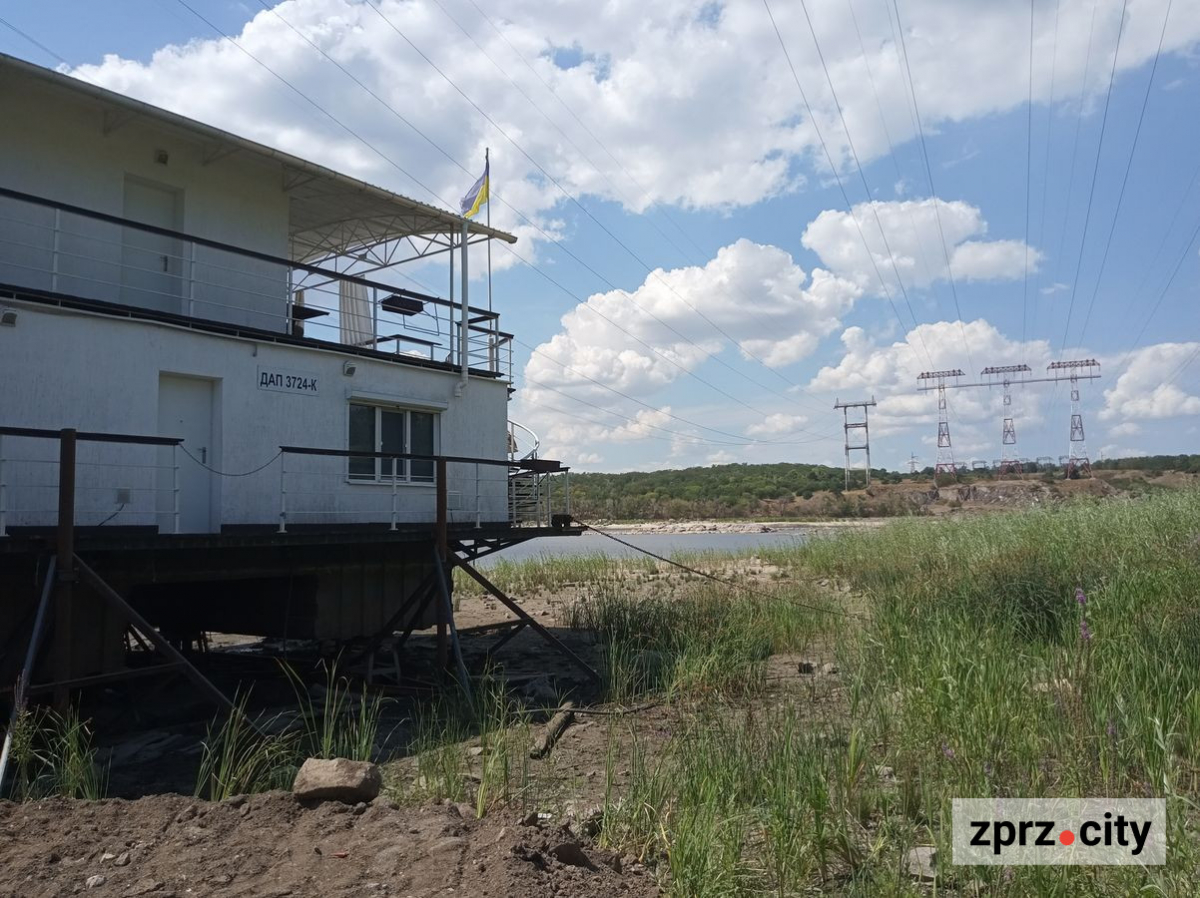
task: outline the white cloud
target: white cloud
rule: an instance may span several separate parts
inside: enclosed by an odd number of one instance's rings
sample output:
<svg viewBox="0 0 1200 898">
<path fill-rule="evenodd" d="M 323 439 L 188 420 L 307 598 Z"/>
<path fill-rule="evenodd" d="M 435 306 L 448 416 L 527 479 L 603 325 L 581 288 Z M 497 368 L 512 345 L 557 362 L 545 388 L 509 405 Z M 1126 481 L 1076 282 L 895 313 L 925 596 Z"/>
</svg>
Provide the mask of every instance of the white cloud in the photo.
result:
<svg viewBox="0 0 1200 898">
<path fill-rule="evenodd" d="M 790 433 L 795 431 L 808 421 L 807 416 L 782 413 L 773 413 L 760 422 L 745 428 L 748 435 L 759 437 L 770 437 Z"/>
<path fill-rule="evenodd" d="M 1043 371 L 1053 355 L 1048 341 L 1034 340 L 1023 342 L 1007 338 L 993 324 L 981 319 L 965 323 L 942 321 L 922 325 L 909 331 L 902 340 L 886 345 L 875 344 L 860 327 L 846 328 L 841 338 L 846 351 L 837 364 L 820 368 L 808 389 L 828 393 L 875 393 L 879 405 L 871 411 L 871 435 L 885 436 L 917 425 L 928 427 L 937 421 L 935 393 L 919 391 L 918 374 L 924 371 L 961 368 L 966 373 L 961 382 L 979 381 L 978 370 L 985 365 L 1028 364 L 1035 372 Z M 998 383 L 996 389 L 950 389 L 948 398 L 952 413 L 952 437 L 956 448 L 966 452 L 998 442 L 1000 421 L 1004 415 L 1003 392 Z M 1013 404 L 1007 413 L 1020 418 L 1024 426 L 1040 422 L 1045 397 L 1036 391 L 1018 387 L 1013 390 Z M 969 345 L 975 368 L 969 364 L 965 347 Z"/>
<path fill-rule="evenodd" d="M 923 287 L 948 277 L 941 237 L 943 233 L 951 255 L 951 271 L 956 279 L 967 281 L 1021 278 L 1025 270 L 1026 246 L 1021 240 L 981 240 L 988 230 L 980 209 L 962 201 L 925 200 L 875 201 L 854 205 L 852 213 L 826 209 L 804 229 L 802 244 L 817 253 L 823 264 L 836 274 L 854 281 L 864 288 L 880 294 L 880 276 L 894 292 L 897 274 L 906 288 Z M 1036 271 L 1042 255 L 1035 249 L 1028 250 L 1029 272 Z"/>
<path fill-rule="evenodd" d="M 1104 391 L 1105 405 L 1100 414 L 1101 420 L 1160 419 L 1200 414 L 1200 396 L 1189 394 L 1175 383 L 1166 383 L 1183 364 L 1200 350 L 1200 343 L 1162 343 L 1140 349 L 1133 354 L 1113 387 Z"/>
<path fill-rule="evenodd" d="M 519 395 L 530 403 L 528 414 L 540 430 L 557 446 L 590 446 L 599 440 L 616 441 L 664 434 L 650 425 L 675 431 L 690 430 L 675 419 L 644 409 L 637 412 L 637 423 L 610 427 L 590 426 L 543 408 L 564 401 L 538 384 L 549 385 L 599 406 L 613 402 L 612 389 L 645 401 L 684 377 L 714 355 L 733 349 L 775 368 L 791 364 L 810 354 L 821 338 L 835 331 L 860 292 L 855 285 L 817 268 L 809 277 L 784 250 L 742 239 L 721 249 L 707 265 L 655 272 L 634 292 L 615 291 L 595 294 L 561 318 L 562 329 L 538 347 L 525 368 L 526 384 Z M 802 416 L 773 415 L 757 425 L 773 434 L 797 429 L 803 422 Z"/>
<path fill-rule="evenodd" d="M 1134 422 L 1125 422 L 1109 428 L 1108 432 L 1111 436 L 1116 437 L 1134 436 L 1140 434 L 1142 429 L 1138 423 Z"/>
<path fill-rule="evenodd" d="M 707 464 L 712 465 L 720 465 L 733 463 L 739 459 L 736 455 L 726 450 L 722 450 L 709 455 L 706 460 Z"/>
<path fill-rule="evenodd" d="M 249 51 L 452 203 L 474 179 L 486 145 L 493 148 L 495 192 L 537 218 L 562 201 L 559 191 L 404 40 L 412 41 L 572 194 L 601 196 L 640 212 L 656 201 L 692 207 L 736 207 L 797 190 L 804 184 L 803 167 L 826 167 L 796 87 L 784 73 L 781 51 L 766 12 L 754 3 L 698 8 L 694 2 L 559 4 L 517 0 L 487 9 L 499 32 L 466 4 L 407 0 L 286 0 L 275 10 L 470 170 L 465 174 L 313 50 L 271 11 L 262 10 L 234 36 Z M 215 36 L 165 48 L 144 63 L 112 56 L 74 70 L 80 77 L 319 161 L 428 201 L 425 191 L 316 110 L 238 49 Z M 927 130 L 1017 108 L 1028 98 L 1025 47 L 1029 39 L 1028 9 L 1020 4 L 910 0 L 902 5 L 908 57 Z M 889 16 L 859 8 L 862 48 L 843 0 L 809 0 L 810 12 L 859 156 L 865 164 L 887 152 L 886 128 L 897 147 L 916 135 L 907 82 Z M 1089 102 L 1106 88 L 1107 55 L 1120 25 L 1120 5 L 1064 0 L 1055 15 L 1039 7 L 1034 23 L 1034 100 L 1048 100 L 1053 65 L 1056 95 L 1073 105 L 1082 87 Z M 777 4 L 774 12 L 831 151 L 841 167 L 851 164 L 845 137 L 799 4 Z M 1118 64 L 1121 73 L 1143 65 L 1155 50 L 1167 0 L 1130 0 Z M 1200 3 L 1175 3 L 1164 49 L 1169 53 L 1191 49 L 1200 35 Z M 492 218 L 500 227 L 518 227 L 516 216 L 496 202 Z M 448 16 L 452 15 L 481 47 L 476 47 Z M 208 27 L 188 19 L 200 35 Z M 1088 84 L 1082 82 L 1089 49 Z"/>
</svg>

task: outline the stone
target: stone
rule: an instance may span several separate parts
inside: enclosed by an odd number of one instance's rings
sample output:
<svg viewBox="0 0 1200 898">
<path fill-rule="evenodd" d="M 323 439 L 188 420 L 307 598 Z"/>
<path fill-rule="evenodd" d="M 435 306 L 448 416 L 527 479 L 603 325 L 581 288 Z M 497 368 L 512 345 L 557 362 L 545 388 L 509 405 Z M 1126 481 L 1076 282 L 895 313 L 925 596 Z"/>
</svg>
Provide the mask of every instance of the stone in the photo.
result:
<svg viewBox="0 0 1200 898">
<path fill-rule="evenodd" d="M 578 843 L 568 841 L 557 844 L 548 853 L 561 863 L 570 866 L 591 869 L 596 868 Z"/>
<path fill-rule="evenodd" d="M 96 874 L 87 878 L 85 882 L 86 888 L 90 889 L 99 887 L 104 885 L 107 881 L 105 876 L 100 874 Z"/>
<path fill-rule="evenodd" d="M 832 663 L 826 662 L 828 663 L 823 664 L 821 670 L 822 674 L 827 675 L 833 675 L 838 673 L 838 667 Z"/>
<path fill-rule="evenodd" d="M 815 673 L 816 667 L 813 661 L 806 660 L 802 660 L 798 662 L 798 673 L 802 675 L 811 675 Z"/>
<path fill-rule="evenodd" d="M 936 869 L 937 853 L 935 848 L 927 846 L 918 846 L 909 851 L 907 857 L 907 868 L 910 875 L 920 881 L 931 882 L 937 879 Z"/>
<path fill-rule="evenodd" d="M 128 865 L 130 861 L 130 856 L 128 850 L 119 854 L 114 861 L 114 866 L 121 867 Z"/>
<path fill-rule="evenodd" d="M 344 759 L 325 760 L 308 758 L 297 773 L 292 792 L 299 801 L 336 801 L 351 805 L 375 800 L 382 788 L 382 775 L 377 765 L 369 762 L 361 762 Z"/>
</svg>

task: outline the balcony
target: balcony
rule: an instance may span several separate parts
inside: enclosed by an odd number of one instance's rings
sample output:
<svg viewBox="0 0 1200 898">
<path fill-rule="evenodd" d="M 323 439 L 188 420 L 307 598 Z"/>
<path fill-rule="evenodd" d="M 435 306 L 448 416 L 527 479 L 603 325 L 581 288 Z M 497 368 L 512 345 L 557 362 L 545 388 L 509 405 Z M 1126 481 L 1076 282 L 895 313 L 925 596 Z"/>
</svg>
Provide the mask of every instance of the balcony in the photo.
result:
<svg viewBox="0 0 1200 898">
<path fill-rule="evenodd" d="M 537 458 L 535 453 L 498 459 L 439 455 L 364 453 L 318 447 L 279 446 L 273 456 L 257 470 L 225 477 L 224 508 L 213 532 L 276 534 L 424 530 L 432 523 L 469 531 L 498 526 L 540 529 L 561 526 L 570 519 L 570 470 L 556 461 Z M 6 549 L 6 537 L 44 535 L 66 518 L 93 538 L 184 534 L 187 508 L 181 481 L 189 466 L 200 465 L 176 437 L 50 430 L 0 425 L 0 550 Z M 376 461 L 382 473 L 379 489 L 362 492 L 348 487 L 353 461 Z M 417 461 L 423 465 L 418 489 L 396 474 Z"/>
<path fill-rule="evenodd" d="M 333 267 L 296 261 L 0 188 L 0 289 L 41 295 L 46 301 L 228 333 L 336 349 L 430 367 L 460 370 L 464 364 L 473 375 L 512 380 L 512 335 L 499 329 L 499 314 L 390 282 L 353 275 L 356 260 L 366 259 L 365 253 L 326 257 Z M 376 261 L 389 255 L 386 247 L 371 247 L 372 270 L 416 282 L 396 266 Z M 465 341 L 461 323 L 466 315 Z"/>
</svg>

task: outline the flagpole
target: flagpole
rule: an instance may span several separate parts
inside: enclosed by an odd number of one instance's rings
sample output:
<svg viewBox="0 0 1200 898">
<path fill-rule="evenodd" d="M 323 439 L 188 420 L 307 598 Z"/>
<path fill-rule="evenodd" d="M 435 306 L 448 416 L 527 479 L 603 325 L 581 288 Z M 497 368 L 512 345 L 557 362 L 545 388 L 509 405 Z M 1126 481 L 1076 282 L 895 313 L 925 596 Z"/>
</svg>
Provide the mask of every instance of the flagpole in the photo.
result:
<svg viewBox="0 0 1200 898">
<path fill-rule="evenodd" d="M 489 235 L 487 242 L 488 311 L 492 311 L 492 274 L 491 251 L 491 239 Z M 490 196 L 491 192 L 490 171 L 490 149 L 485 147 L 485 169 L 488 173 L 488 188 L 487 217 L 487 227 L 491 229 L 490 218 Z"/>
</svg>

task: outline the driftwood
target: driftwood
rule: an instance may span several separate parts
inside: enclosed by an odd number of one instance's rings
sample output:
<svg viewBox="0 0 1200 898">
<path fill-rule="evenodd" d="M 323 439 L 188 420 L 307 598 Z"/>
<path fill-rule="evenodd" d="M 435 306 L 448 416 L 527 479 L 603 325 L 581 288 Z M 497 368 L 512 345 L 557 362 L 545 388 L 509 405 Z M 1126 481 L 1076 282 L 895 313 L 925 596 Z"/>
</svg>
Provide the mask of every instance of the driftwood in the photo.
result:
<svg viewBox="0 0 1200 898">
<path fill-rule="evenodd" d="M 533 742 L 530 751 L 530 757 L 534 759 L 540 759 L 547 756 L 565 729 L 574 721 L 575 715 L 574 709 L 575 705 L 574 701 L 569 700 L 564 702 L 547 723 L 543 734 Z"/>
</svg>

